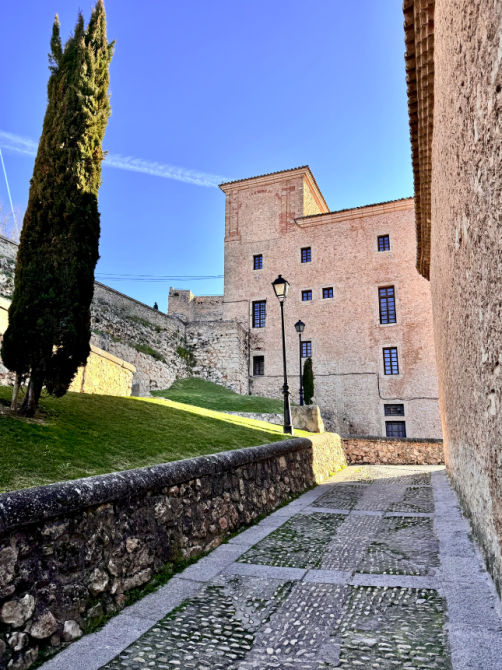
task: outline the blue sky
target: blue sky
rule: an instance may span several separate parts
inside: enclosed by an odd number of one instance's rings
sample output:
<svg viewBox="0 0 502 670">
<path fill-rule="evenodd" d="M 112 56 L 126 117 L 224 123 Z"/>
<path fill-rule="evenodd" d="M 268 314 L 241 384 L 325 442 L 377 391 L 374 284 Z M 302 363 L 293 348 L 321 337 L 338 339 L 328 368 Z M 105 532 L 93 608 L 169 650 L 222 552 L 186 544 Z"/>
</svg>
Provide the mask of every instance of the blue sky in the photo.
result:
<svg viewBox="0 0 502 670">
<path fill-rule="evenodd" d="M 112 111 L 104 143 L 116 167 L 105 166 L 99 198 L 102 232 L 97 273 L 169 276 L 210 276 L 223 274 L 224 195 L 215 185 L 223 179 L 238 179 L 309 164 L 331 210 L 406 197 L 413 193 L 405 88 L 403 19 L 400 0 L 346 2 L 342 0 L 213 0 L 155 1 L 105 0 L 109 38 L 118 40 L 111 68 Z M 63 40 L 71 33 L 80 7 L 88 21 L 92 3 L 80 0 L 25 0 L 4 5 L 2 40 L 0 136 L 14 204 L 26 205 L 33 165 L 32 148 L 39 137 L 45 110 L 49 43 L 54 13 L 59 13 Z M 184 282 L 108 281 L 97 276 L 102 282 L 165 311 L 170 282 L 199 294 L 223 293 L 222 279 Z M 0 174 L 0 198 L 8 204 L 5 182 Z"/>
</svg>

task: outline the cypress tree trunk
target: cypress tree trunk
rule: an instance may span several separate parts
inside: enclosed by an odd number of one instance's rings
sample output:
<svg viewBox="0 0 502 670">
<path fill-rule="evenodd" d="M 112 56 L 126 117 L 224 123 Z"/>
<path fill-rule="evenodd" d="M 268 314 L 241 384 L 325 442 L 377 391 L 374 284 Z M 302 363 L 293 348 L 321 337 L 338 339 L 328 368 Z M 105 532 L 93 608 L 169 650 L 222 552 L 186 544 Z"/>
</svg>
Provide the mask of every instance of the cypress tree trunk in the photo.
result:
<svg viewBox="0 0 502 670">
<path fill-rule="evenodd" d="M 304 365 L 303 379 L 304 389 L 305 404 L 309 405 L 312 404 L 312 399 L 314 395 L 314 380 L 312 358 L 307 358 Z"/>
<path fill-rule="evenodd" d="M 111 111 L 108 96 L 109 70 L 114 44 L 107 41 L 104 3 L 98 0 L 86 30 L 82 14 L 79 15 L 73 36 L 62 46 L 57 15 L 54 23 L 51 45 L 48 103 L 31 182 L 28 205 L 24 220 L 15 275 L 15 289 L 9 312 L 9 325 L 2 342 L 2 357 L 6 366 L 20 375 L 29 375 L 30 383 L 19 413 L 26 416 L 34 416 L 43 386 L 49 393 L 59 397 L 65 394 L 79 366 L 85 364 L 90 351 L 90 307 L 93 295 L 95 266 L 99 257 L 100 221 L 97 198 L 101 181 L 102 141 Z"/>
</svg>

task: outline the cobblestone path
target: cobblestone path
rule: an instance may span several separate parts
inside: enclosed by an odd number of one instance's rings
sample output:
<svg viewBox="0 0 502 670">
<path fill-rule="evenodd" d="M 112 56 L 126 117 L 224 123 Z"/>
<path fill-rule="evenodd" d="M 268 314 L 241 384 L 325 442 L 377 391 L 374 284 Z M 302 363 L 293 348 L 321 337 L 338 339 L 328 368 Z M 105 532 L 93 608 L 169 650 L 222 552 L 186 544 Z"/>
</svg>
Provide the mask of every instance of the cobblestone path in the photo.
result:
<svg viewBox="0 0 502 670">
<path fill-rule="evenodd" d="M 99 633 L 83 638 L 43 666 L 44 670 L 150 670 L 248 670 L 395 669 L 502 670 L 502 633 L 500 603 L 478 553 L 469 538 L 469 527 L 462 515 L 442 467 L 429 466 L 352 466 L 231 540 L 169 582 L 167 586 L 125 610 Z"/>
</svg>

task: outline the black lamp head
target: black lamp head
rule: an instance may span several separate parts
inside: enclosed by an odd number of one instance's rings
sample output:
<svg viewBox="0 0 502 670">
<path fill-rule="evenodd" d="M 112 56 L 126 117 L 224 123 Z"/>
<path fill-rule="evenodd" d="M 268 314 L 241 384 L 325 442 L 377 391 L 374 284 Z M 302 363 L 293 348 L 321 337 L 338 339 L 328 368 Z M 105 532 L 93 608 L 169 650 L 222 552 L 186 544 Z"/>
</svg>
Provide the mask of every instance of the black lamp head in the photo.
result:
<svg viewBox="0 0 502 670">
<path fill-rule="evenodd" d="M 287 297 L 290 284 L 280 274 L 278 277 L 272 284 L 275 293 L 280 302 L 283 302 Z"/>
<path fill-rule="evenodd" d="M 305 323 L 304 323 L 300 320 L 296 323 L 295 324 L 295 328 L 298 333 L 303 333 L 305 328 Z"/>
</svg>

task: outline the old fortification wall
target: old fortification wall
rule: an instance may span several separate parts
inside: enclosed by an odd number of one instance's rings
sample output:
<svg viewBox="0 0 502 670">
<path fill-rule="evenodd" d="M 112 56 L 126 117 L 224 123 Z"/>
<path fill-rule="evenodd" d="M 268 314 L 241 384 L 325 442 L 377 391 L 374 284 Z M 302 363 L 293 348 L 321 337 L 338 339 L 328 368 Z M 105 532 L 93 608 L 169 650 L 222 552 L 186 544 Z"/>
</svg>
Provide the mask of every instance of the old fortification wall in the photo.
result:
<svg viewBox="0 0 502 670">
<path fill-rule="evenodd" d="M 417 464 L 421 465 L 444 464 L 443 440 L 433 439 L 391 438 L 360 436 L 342 436 L 343 446 L 348 464 L 377 464 L 400 465 Z"/>
<path fill-rule="evenodd" d="M 437 0 L 435 14 L 435 42 L 434 125 L 432 168 L 432 230 L 431 283 L 438 370 L 447 468 L 468 514 L 498 588 L 502 593 L 502 470 L 501 466 L 502 386 L 502 312 L 501 292 L 502 278 L 502 238 L 501 234 L 502 180 L 499 168 L 502 149 L 501 115 L 502 109 L 502 3 L 486 0 L 473 3 Z"/>
<path fill-rule="evenodd" d="M 179 558 L 197 556 L 218 546 L 228 534 L 249 523 L 260 514 L 268 513 L 292 496 L 323 480 L 346 464 L 338 435 L 326 434 L 170 463 L 157 466 L 8 493 L 0 495 L 0 668 L 29 668 L 42 648 L 55 649 L 75 639 L 102 614 L 116 612 L 126 604 L 128 591 L 144 584 L 167 563 Z"/>
<path fill-rule="evenodd" d="M 177 316 L 185 321 L 211 321 L 211 322 L 223 320 L 223 295 L 211 296 L 194 296 L 190 290 L 176 289 L 171 287 L 169 291 L 168 314 L 172 316 Z"/>
<path fill-rule="evenodd" d="M 136 395 L 148 395 L 152 390 L 169 388 L 176 379 L 195 375 L 221 384 L 240 393 L 248 393 L 248 355 L 246 335 L 240 325 L 222 322 L 221 296 L 192 298 L 187 313 L 190 317 L 180 313 L 180 318 L 165 314 L 96 281 L 91 311 L 92 345 L 126 362 L 135 367 L 132 392 Z M 6 329 L 6 310 L 13 291 L 13 278 L 18 245 L 12 241 L 0 235 L 0 300 L 0 326 L 5 322 L 0 334 Z M 87 369 L 86 388 L 98 388 L 104 384 L 99 365 L 93 365 Z M 15 377 L 0 364 L 0 383 L 12 384 Z M 196 316 L 198 321 L 187 328 L 187 321 L 193 321 Z M 96 379 L 92 380 L 90 374 L 96 372 Z M 123 387 L 122 381 L 118 381 L 118 389 Z M 81 386 L 81 378 L 74 383 Z"/>
<path fill-rule="evenodd" d="M 85 366 L 79 368 L 68 391 L 84 393 L 119 396 L 131 396 L 133 378 L 136 368 L 132 365 L 91 344 L 91 351 Z"/>
</svg>

